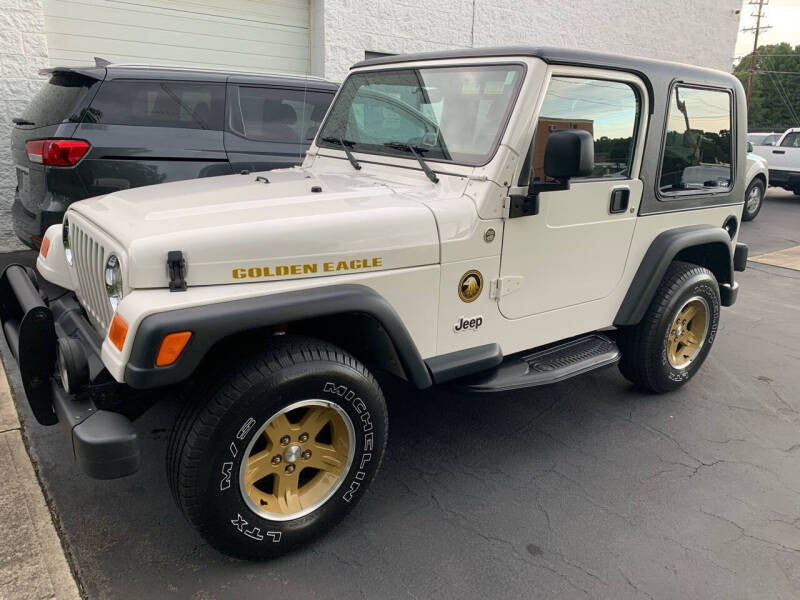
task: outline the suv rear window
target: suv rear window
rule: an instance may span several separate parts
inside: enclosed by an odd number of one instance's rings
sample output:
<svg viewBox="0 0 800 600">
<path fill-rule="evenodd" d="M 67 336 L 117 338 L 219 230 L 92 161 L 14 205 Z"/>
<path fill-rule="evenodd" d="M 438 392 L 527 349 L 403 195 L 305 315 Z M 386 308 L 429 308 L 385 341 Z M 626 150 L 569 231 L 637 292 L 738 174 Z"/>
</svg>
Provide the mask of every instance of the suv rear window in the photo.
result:
<svg viewBox="0 0 800 600">
<path fill-rule="evenodd" d="M 728 91 L 676 86 L 671 94 L 659 185 L 660 194 L 667 195 L 701 191 L 709 192 L 729 190 L 732 180 L 731 95 Z"/>
<path fill-rule="evenodd" d="M 78 111 L 83 99 L 96 80 L 71 73 L 53 73 L 49 80 L 32 99 L 21 116 L 24 120 L 32 122 L 36 127 L 56 124 L 67 121 L 78 121 L 80 117 Z"/>
<path fill-rule="evenodd" d="M 86 123 L 216 130 L 221 130 L 223 125 L 225 85 L 221 83 L 177 82 L 158 80 L 114 80 L 103 83 L 84 119 Z"/>
</svg>

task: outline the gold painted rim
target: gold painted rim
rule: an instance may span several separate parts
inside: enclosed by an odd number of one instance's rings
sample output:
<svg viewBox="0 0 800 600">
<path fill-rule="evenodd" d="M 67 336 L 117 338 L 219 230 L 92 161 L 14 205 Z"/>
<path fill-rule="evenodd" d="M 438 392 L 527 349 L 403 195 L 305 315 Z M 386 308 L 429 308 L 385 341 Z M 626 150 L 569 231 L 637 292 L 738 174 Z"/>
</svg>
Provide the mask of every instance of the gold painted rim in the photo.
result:
<svg viewBox="0 0 800 600">
<path fill-rule="evenodd" d="M 684 369 L 690 365 L 699 353 L 705 341 L 709 324 L 709 306 L 704 298 L 698 296 L 690 299 L 679 309 L 674 318 L 667 336 L 667 353 L 670 364 L 677 369 Z"/>
<path fill-rule="evenodd" d="M 252 510 L 267 519 L 278 521 L 296 519 L 312 512 L 324 504 L 339 488 L 350 468 L 355 450 L 355 431 L 350 417 L 335 403 L 314 399 L 293 403 L 270 418 L 255 434 L 245 450 L 240 468 L 239 479 L 240 490 L 245 501 Z"/>
</svg>

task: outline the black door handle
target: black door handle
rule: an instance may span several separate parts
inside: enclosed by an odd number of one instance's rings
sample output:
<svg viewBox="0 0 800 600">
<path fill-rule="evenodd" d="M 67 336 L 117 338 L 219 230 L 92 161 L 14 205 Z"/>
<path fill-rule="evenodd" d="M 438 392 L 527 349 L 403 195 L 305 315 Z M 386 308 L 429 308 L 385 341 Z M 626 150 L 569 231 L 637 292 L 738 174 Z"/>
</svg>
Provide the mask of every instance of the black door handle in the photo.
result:
<svg viewBox="0 0 800 600">
<path fill-rule="evenodd" d="M 628 209 L 630 192 L 629 188 L 619 188 L 612 190 L 609 211 L 612 214 L 625 212 Z"/>
<path fill-rule="evenodd" d="M 775 154 L 785 154 L 785 151 L 781 150 L 773 150 L 772 153 Z"/>
</svg>

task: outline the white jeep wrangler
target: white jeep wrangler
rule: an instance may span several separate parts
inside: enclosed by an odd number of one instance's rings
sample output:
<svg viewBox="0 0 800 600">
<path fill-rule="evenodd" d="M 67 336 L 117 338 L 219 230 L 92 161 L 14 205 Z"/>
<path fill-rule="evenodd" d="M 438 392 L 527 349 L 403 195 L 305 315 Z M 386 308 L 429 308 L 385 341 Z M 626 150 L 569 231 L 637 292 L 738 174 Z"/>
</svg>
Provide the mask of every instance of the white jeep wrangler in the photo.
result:
<svg viewBox="0 0 800 600">
<path fill-rule="evenodd" d="M 736 243 L 745 189 L 745 101 L 740 83 L 730 74 L 663 62 L 562 49 L 517 47 L 467 50 L 374 59 L 353 66 L 301 167 L 180 182 L 124 191 L 72 204 L 62 225 L 48 229 L 36 267 L 46 280 L 72 291 L 50 302 L 40 292 L 33 272 L 14 264 L 0 278 L 0 315 L 33 412 L 41 424 L 62 424 L 78 464 L 92 477 L 109 478 L 130 474 L 139 467 L 137 436 L 131 421 L 155 399 L 177 389 L 185 400 L 167 450 L 168 475 L 175 499 L 192 525 L 221 552 L 248 558 L 267 558 L 315 538 L 350 512 L 377 472 L 387 442 L 387 409 L 375 373 L 403 378 L 418 389 L 450 384 L 467 395 L 539 386 L 616 364 L 626 378 L 647 391 L 667 392 L 687 383 L 706 359 L 718 330 L 720 308 L 736 301 L 734 270 L 744 270 L 748 247 Z"/>
</svg>

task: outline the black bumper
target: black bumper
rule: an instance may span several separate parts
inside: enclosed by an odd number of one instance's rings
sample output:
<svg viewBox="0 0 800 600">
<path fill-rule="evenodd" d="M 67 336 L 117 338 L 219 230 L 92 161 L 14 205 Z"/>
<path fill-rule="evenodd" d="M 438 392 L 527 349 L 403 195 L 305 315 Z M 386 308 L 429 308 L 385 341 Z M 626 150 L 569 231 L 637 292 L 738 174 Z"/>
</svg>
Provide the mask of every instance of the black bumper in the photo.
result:
<svg viewBox="0 0 800 600">
<path fill-rule="evenodd" d="M 130 420 L 120 414 L 98 409 L 85 389 L 74 395 L 67 393 L 61 385 L 60 377 L 55 374 L 57 339 L 64 337 L 77 338 L 87 356 L 90 371 L 96 373 L 103 369 L 99 354 L 101 342 L 84 316 L 78 304 L 70 294 L 49 304 L 37 288 L 35 272 L 21 265 L 9 265 L 0 276 L 0 320 L 5 338 L 13 357 L 18 364 L 24 390 L 34 416 L 41 425 L 53 425 L 59 422 L 70 441 L 75 459 L 87 475 L 95 478 L 108 479 L 125 476 L 139 469 L 140 455 L 137 435 Z"/>
</svg>

